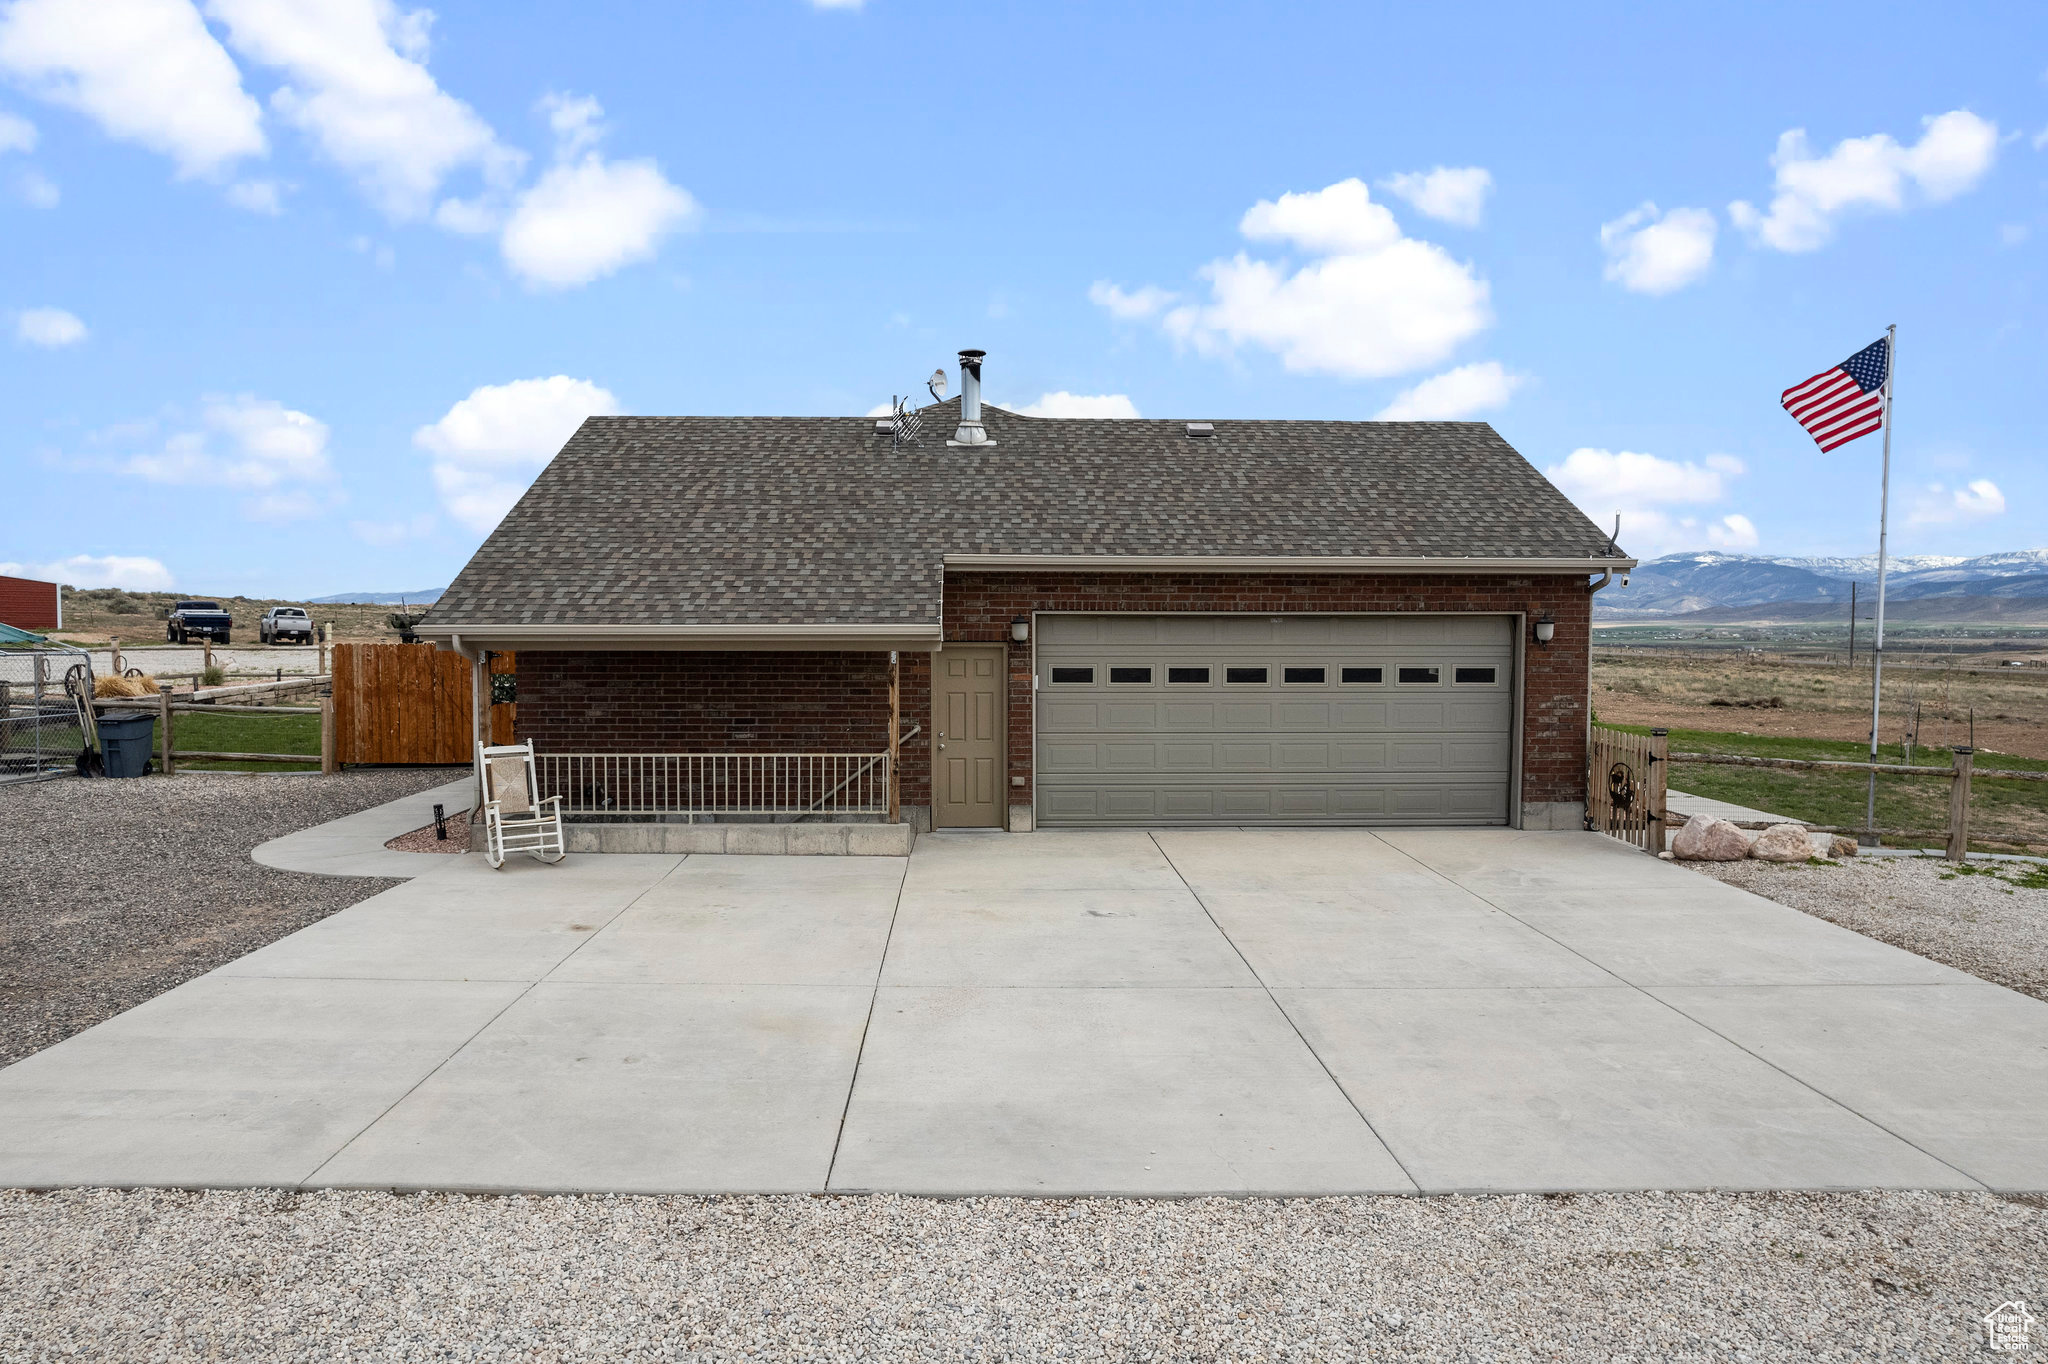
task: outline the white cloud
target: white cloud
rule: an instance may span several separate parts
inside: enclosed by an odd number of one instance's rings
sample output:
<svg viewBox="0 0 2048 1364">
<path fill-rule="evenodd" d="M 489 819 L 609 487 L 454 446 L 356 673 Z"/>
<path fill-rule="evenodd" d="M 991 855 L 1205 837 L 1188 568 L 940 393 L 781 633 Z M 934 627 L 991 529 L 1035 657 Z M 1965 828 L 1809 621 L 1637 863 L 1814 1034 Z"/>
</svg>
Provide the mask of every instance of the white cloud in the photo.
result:
<svg viewBox="0 0 2048 1364">
<path fill-rule="evenodd" d="M 20 176 L 20 190 L 23 200 L 31 206 L 40 209 L 51 209 L 56 207 L 61 199 L 61 192 L 58 186 L 46 176 L 34 169 L 29 169 Z"/>
<path fill-rule="evenodd" d="M 317 514 L 326 504 L 307 489 L 291 488 L 257 495 L 244 502 L 244 512 L 250 519 L 267 522 L 287 521 L 308 519 Z"/>
<path fill-rule="evenodd" d="M 115 587 L 141 591 L 169 590 L 173 584 L 172 574 L 161 561 L 143 556 L 94 556 L 81 554 L 59 560 L 41 563 L 0 562 L 0 574 L 56 582 L 79 589 Z"/>
<path fill-rule="evenodd" d="M 1084 395 L 1061 390 L 1044 394 L 1033 403 L 1016 406 L 1004 405 L 1006 409 L 1028 417 L 1058 418 L 1136 419 L 1141 415 L 1128 395 L 1118 394 Z"/>
<path fill-rule="evenodd" d="M 414 444 L 434 457 L 433 477 L 448 515 L 471 530 L 488 534 L 514 505 L 537 473 L 558 451 L 587 416 L 616 414 L 622 410 L 614 394 L 591 382 L 558 375 L 479 387 L 457 403 L 438 421 L 415 431 Z"/>
<path fill-rule="evenodd" d="M 551 92 L 542 98 L 537 107 L 546 117 L 556 141 L 557 159 L 572 159 L 595 146 L 603 135 L 602 110 L 600 102 L 592 96 L 576 97 L 565 93 Z"/>
<path fill-rule="evenodd" d="M 870 409 L 864 416 L 871 418 L 894 417 L 894 406 L 889 403 L 881 403 Z"/>
<path fill-rule="evenodd" d="M 519 198 L 500 243 L 508 265 L 531 285 L 561 288 L 579 285 L 655 256 L 662 238 L 688 223 L 697 213 L 696 203 L 686 191 L 668 181 L 652 160 L 613 161 L 591 154 L 578 163 L 555 166 Z"/>
<path fill-rule="evenodd" d="M 432 534 L 438 522 L 432 513 L 422 513 L 406 520 L 371 521 L 357 520 L 350 523 L 351 530 L 358 539 L 377 547 L 389 547 L 413 540 L 423 539 Z"/>
<path fill-rule="evenodd" d="M 1990 479 L 1976 479 L 1962 487 L 1950 488 L 1938 483 L 1928 485 L 1916 495 L 1908 522 L 1913 525 L 1946 524 L 1979 520 L 2004 514 L 2007 509 L 2005 495 Z"/>
<path fill-rule="evenodd" d="M 1477 227 L 1482 219 L 1485 202 L 1493 183 L 1490 172 L 1480 167 L 1452 168 L 1438 167 L 1428 173 L 1399 173 L 1382 182 L 1383 186 L 1427 216 L 1465 227 Z"/>
<path fill-rule="evenodd" d="M 1732 549 L 1754 548 L 1759 542 L 1759 536 L 1753 523 L 1745 516 L 1738 513 L 1725 516 L 1707 527 L 1709 541 L 1715 548 Z"/>
<path fill-rule="evenodd" d="M 596 100 L 551 94 L 540 103 L 557 138 L 558 161 L 535 184 L 519 195 L 503 231 L 500 247 L 510 268 L 531 286 L 561 288 L 578 286 L 655 256 L 662 238 L 690 223 L 697 215 L 697 204 L 687 192 L 669 181 L 653 160 L 608 161 L 592 147 L 602 135 L 601 110 Z"/>
<path fill-rule="evenodd" d="M 1705 209 L 1682 208 L 1661 214 L 1654 203 L 1646 202 L 1631 212 L 1600 227 L 1599 238 L 1606 257 L 1605 278 L 1635 292 L 1658 295 L 1672 292 L 1698 279 L 1711 265 L 1717 229 L 1714 215 Z"/>
<path fill-rule="evenodd" d="M 503 182 L 516 173 L 523 156 L 499 144 L 491 128 L 469 105 L 443 91 L 425 67 L 430 11 L 400 12 L 390 0 L 324 0 L 320 3 L 281 4 L 273 0 L 207 0 L 208 13 L 226 25 L 229 41 L 245 58 L 283 71 L 289 82 L 271 96 L 273 110 L 311 136 L 325 155 L 356 176 L 375 202 L 390 216 L 404 220 L 425 216 L 443 180 L 461 167 L 477 166 L 488 180 Z"/>
<path fill-rule="evenodd" d="M 188 0 L 19 0 L 0 14 L 0 68 L 44 97 L 87 114 L 111 136 L 169 155 L 184 175 L 214 175 L 234 161 L 266 152 L 259 105 L 243 90 L 235 65 Z"/>
<path fill-rule="evenodd" d="M 1390 210 L 1372 201 L 1365 183 L 1353 177 L 1314 192 L 1285 193 L 1276 201 L 1259 201 L 1240 220 L 1240 233 L 1253 241 L 1284 241 L 1319 256 L 1374 252 L 1396 243 L 1402 234 Z"/>
<path fill-rule="evenodd" d="M 1278 354 L 1288 370 L 1361 378 L 1389 377 L 1437 363 L 1492 322 L 1487 284 L 1436 245 L 1404 236 L 1387 208 L 1374 202 L 1362 181 L 1350 179 L 1312 193 L 1292 193 L 1253 205 L 1239 226 L 1247 239 L 1286 243 L 1318 257 L 1297 269 L 1241 254 L 1212 262 L 1199 272 L 1210 284 L 1210 302 L 1181 304 L 1164 313 L 1160 323 L 1171 339 L 1210 355 L 1253 344 Z"/>
<path fill-rule="evenodd" d="M 1549 479 L 1581 506 L 1630 503 L 1645 504 L 1698 503 L 1717 501 L 1724 495 L 1724 477 L 1742 473 L 1741 462 L 1727 456 L 1710 457 L 1705 465 L 1668 460 L 1649 454 L 1582 447 L 1546 471 Z"/>
<path fill-rule="evenodd" d="M 0 112 L 0 154 L 11 152 L 29 153 L 35 149 L 38 139 L 37 129 L 31 122 L 16 115 Z"/>
<path fill-rule="evenodd" d="M 79 343 L 88 337 L 88 330 L 83 322 L 73 314 L 61 308 L 43 307 L 24 310 L 16 316 L 16 335 L 19 340 L 44 348 L 59 348 Z"/>
<path fill-rule="evenodd" d="M 282 195 L 284 189 L 278 182 L 266 180 L 238 182 L 230 186 L 226 192 L 226 197 L 231 204 L 249 211 L 274 216 L 280 215 L 283 211 Z"/>
<path fill-rule="evenodd" d="M 248 490 L 253 496 L 244 509 L 252 516 L 270 515 L 305 505 L 303 484 L 326 481 L 332 472 L 326 453 L 330 432 L 324 422 L 274 401 L 244 395 L 207 400 L 199 428 L 174 431 L 157 450 L 130 456 L 120 467 L 126 472 L 156 483 L 226 487 Z"/>
<path fill-rule="evenodd" d="M 1753 523 L 1739 512 L 1715 516 L 1670 510 L 1675 507 L 1721 501 L 1728 491 L 1727 481 L 1746 473 L 1744 462 L 1733 456 L 1713 453 L 1699 463 L 1675 461 L 1643 453 L 1580 448 L 1546 471 L 1551 480 L 1604 529 L 1610 528 L 1617 511 L 1621 517 L 1620 543 L 1633 555 L 1645 557 L 1703 547 L 1733 550 L 1755 547 L 1759 537 Z"/>
<path fill-rule="evenodd" d="M 1505 370 L 1498 362 L 1489 361 L 1459 367 L 1432 377 L 1400 393 L 1375 419 L 1386 421 L 1455 420 L 1505 405 L 1524 379 Z"/>
<path fill-rule="evenodd" d="M 1153 318 L 1178 299 L 1178 294 L 1153 286 L 1144 286 L 1129 292 L 1108 281 L 1099 280 L 1091 285 L 1088 294 L 1090 301 L 1102 307 L 1118 320 L 1132 321 Z"/>
<path fill-rule="evenodd" d="M 1999 136 L 1996 124 L 1961 109 L 1924 120 L 1925 130 L 1919 142 L 1907 148 L 1886 134 L 1842 140 L 1825 156 L 1813 154 L 1804 129 L 1792 129 L 1781 136 L 1771 162 L 1776 171 L 1774 196 L 1766 212 L 1745 201 L 1730 204 L 1730 218 L 1757 242 L 1788 253 L 1815 250 L 1831 239 L 1839 216 L 1856 209 L 1899 213 L 1907 207 L 1909 187 L 1930 204 L 1949 200 L 1977 185 L 1994 161 Z"/>
</svg>

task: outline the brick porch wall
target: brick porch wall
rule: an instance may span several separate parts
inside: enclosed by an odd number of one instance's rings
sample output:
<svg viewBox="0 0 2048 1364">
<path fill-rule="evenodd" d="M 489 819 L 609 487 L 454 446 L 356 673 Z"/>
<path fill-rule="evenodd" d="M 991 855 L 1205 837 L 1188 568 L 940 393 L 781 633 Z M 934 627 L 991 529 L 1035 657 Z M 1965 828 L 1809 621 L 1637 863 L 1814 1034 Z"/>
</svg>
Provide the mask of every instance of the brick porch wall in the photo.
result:
<svg viewBox="0 0 2048 1364">
<path fill-rule="evenodd" d="M 528 649 L 518 652 L 517 737 L 545 752 L 879 752 L 887 747 L 888 666 L 886 653 L 824 652 L 559 651 Z M 902 664 L 904 729 L 922 721 L 929 707 L 929 656 L 905 653 Z M 901 796 L 906 804 L 929 803 L 929 759 L 921 737 L 905 746 Z"/>
<path fill-rule="evenodd" d="M 1556 635 L 1549 647 L 1525 646 L 1522 802 L 1584 801 L 1591 596 L 1584 576 L 1171 574 L 948 572 L 945 583 L 944 636 L 948 641 L 1007 641 L 1011 618 L 1039 611 L 1165 612 L 1527 612 L 1532 618 L 1548 609 L 1556 619 Z M 1013 800 L 1028 797 L 1032 767 L 1032 648 L 1012 643 L 1009 649 L 1008 777 L 1024 776 L 1024 788 L 1011 787 Z"/>
</svg>

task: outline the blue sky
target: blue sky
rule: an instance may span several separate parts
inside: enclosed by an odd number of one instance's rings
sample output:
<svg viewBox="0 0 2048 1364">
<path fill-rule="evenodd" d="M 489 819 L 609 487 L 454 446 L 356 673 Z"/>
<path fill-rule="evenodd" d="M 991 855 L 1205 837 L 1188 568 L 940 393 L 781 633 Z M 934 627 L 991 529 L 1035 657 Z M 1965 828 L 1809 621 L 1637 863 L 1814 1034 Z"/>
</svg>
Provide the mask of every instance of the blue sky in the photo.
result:
<svg viewBox="0 0 2048 1364">
<path fill-rule="evenodd" d="M 8 509 L 0 568 L 198 592 L 303 594 L 441 586 L 584 413 L 858 414 L 911 389 L 962 346 L 986 348 L 989 397 L 1039 413 L 1363 419 L 1397 415 L 1485 418 L 1642 555 L 1707 546 L 1781 555 L 1874 549 L 1877 437 L 1822 456 L 1777 405 L 1777 394 L 1900 324 L 1893 549 L 1958 555 L 2040 545 L 2048 181 L 2048 14 L 2036 4 L 1922 7 L 1579 8 L 1154 5 L 446 4 L 431 12 L 353 0 L 0 0 L 0 461 Z"/>
</svg>

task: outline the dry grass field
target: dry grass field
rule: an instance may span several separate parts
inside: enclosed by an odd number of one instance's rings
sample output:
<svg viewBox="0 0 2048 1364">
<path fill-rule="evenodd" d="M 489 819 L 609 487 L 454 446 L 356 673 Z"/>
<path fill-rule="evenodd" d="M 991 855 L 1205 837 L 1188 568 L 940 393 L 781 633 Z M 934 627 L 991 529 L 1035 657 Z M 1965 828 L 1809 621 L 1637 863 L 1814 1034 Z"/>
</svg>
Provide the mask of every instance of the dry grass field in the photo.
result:
<svg viewBox="0 0 2048 1364">
<path fill-rule="evenodd" d="M 1593 707 L 1600 722 L 1792 737 L 1868 742 L 1872 671 L 1861 658 L 1856 667 L 1774 655 L 1746 656 L 1741 652 L 1595 648 L 1593 666 Z M 1887 657 L 1881 740 L 1896 745 L 1906 735 L 1915 702 L 1919 708 L 1918 746 L 1933 748 L 1969 743 L 1972 711 L 1978 750 L 2048 760 L 2048 668 L 2000 668 L 1981 658 L 1948 663 Z"/>
<path fill-rule="evenodd" d="M 103 645 L 116 636 L 127 646 L 165 642 L 165 613 L 178 600 L 202 599 L 216 601 L 233 615 L 236 644 L 256 645 L 260 619 L 271 606 L 301 606 L 316 623 L 332 622 L 337 642 L 396 642 L 399 635 L 386 624 L 386 617 L 399 608 L 385 605 L 318 605 L 286 599 L 269 599 L 97 589 L 80 591 L 67 589 L 64 602 L 64 627 L 53 635 L 80 644 Z"/>
<path fill-rule="evenodd" d="M 1672 750 L 1856 762 L 1867 755 L 1871 677 L 1869 667 L 1777 655 L 1636 648 L 1595 650 L 1592 703 L 1600 724 L 1633 728 L 1668 727 Z M 1904 739 L 1913 738 L 1912 765 L 1947 768 L 1953 746 L 1971 742 L 1973 713 L 1977 769 L 2048 770 L 2048 669 L 2000 668 L 1983 659 L 1931 662 L 1924 657 L 1887 662 L 1880 759 L 1891 764 L 1908 760 Z M 1668 778 L 1672 788 L 1821 824 L 1861 826 L 1865 818 L 1868 778 L 1862 773 L 1743 768 L 1675 763 Z M 2048 851 L 2048 782 L 1978 778 L 1972 788 L 1972 846 L 1987 851 Z M 1945 777 L 1885 775 L 1877 781 L 1877 824 L 1882 828 L 1936 830 L 1946 828 L 1949 783 Z M 1923 846 L 1930 840 L 1907 838 L 1886 841 Z"/>
</svg>

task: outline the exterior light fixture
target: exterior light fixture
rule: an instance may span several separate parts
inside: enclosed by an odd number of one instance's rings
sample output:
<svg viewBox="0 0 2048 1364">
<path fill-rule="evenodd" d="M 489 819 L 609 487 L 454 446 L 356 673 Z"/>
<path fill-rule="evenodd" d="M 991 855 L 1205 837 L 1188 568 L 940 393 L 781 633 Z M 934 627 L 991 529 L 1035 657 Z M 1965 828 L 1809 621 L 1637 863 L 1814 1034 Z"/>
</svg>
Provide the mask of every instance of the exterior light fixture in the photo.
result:
<svg viewBox="0 0 2048 1364">
<path fill-rule="evenodd" d="M 1010 624 L 1010 637 L 1014 642 L 1023 643 L 1029 639 L 1030 625 L 1028 618 L 1022 615 L 1013 618 Z"/>
<path fill-rule="evenodd" d="M 1536 619 L 1533 626 L 1534 638 L 1539 645 L 1546 646 L 1553 640 L 1555 632 L 1555 621 L 1550 611 L 1546 611 Z"/>
</svg>

